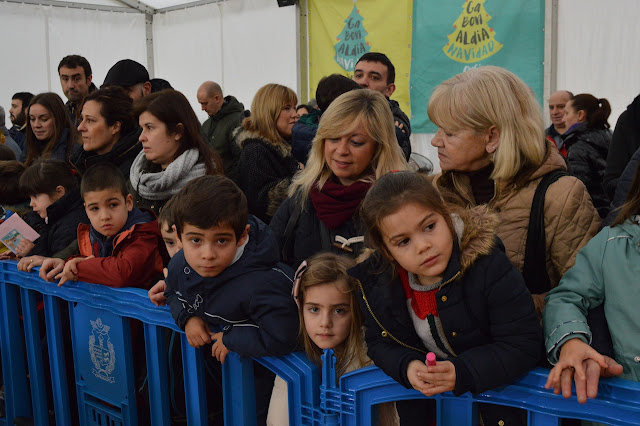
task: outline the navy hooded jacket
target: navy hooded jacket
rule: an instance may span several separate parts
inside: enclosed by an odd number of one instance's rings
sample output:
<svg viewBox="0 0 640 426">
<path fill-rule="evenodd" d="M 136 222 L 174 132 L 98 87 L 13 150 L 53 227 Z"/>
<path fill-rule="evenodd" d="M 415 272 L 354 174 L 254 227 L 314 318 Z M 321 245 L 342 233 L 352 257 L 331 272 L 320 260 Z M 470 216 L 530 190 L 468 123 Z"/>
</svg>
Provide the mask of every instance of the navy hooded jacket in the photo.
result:
<svg viewBox="0 0 640 426">
<path fill-rule="evenodd" d="M 278 246 L 268 226 L 250 214 L 248 222 L 250 226 L 249 239 L 240 258 L 215 277 L 202 277 L 189 266 L 181 249 L 169 262 L 166 295 L 173 316 L 178 326 L 183 330 L 188 319 L 195 315 L 202 318 L 209 326 L 212 331 L 224 331 L 223 342 L 229 350 L 247 357 L 276 356 L 291 353 L 295 347 L 299 325 L 297 309 L 291 295 L 293 270 L 279 262 Z"/>
</svg>

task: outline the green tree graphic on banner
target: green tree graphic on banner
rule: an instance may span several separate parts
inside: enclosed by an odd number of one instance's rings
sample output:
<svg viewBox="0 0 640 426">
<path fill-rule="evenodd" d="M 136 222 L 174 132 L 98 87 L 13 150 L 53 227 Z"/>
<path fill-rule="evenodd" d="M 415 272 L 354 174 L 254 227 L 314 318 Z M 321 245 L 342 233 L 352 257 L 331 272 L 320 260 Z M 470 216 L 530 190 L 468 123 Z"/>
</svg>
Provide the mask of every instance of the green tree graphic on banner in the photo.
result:
<svg viewBox="0 0 640 426">
<path fill-rule="evenodd" d="M 495 33 L 493 28 L 489 27 L 488 22 L 492 19 L 483 7 L 486 0 L 466 0 L 462 7 L 463 11 L 453 25 L 454 31 L 448 36 L 449 42 L 443 48 L 444 53 L 452 60 L 463 63 L 473 63 L 486 59 L 499 51 L 504 46 L 495 40 Z"/>
<path fill-rule="evenodd" d="M 335 39 L 339 42 L 334 46 L 336 53 L 334 60 L 347 72 L 353 72 L 357 60 L 364 54 L 370 51 L 371 48 L 365 38 L 368 34 L 361 22 L 365 19 L 361 15 L 355 3 L 353 9 L 345 21 L 345 25 L 342 31 Z"/>
</svg>

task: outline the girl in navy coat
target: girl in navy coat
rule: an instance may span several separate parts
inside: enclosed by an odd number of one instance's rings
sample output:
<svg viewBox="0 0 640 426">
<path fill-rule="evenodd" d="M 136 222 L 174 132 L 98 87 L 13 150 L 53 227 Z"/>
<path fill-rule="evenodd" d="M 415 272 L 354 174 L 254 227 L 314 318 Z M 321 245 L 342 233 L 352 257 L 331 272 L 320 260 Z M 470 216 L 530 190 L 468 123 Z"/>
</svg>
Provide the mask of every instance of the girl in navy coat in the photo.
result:
<svg viewBox="0 0 640 426">
<path fill-rule="evenodd" d="M 424 174 L 410 172 L 395 172 L 381 177 L 366 196 L 361 211 L 368 233 L 368 240 L 373 250 L 366 259 L 348 272 L 360 281 L 361 305 L 365 319 L 368 355 L 383 371 L 407 388 L 413 388 L 428 396 L 451 391 L 457 396 L 467 392 L 478 393 L 506 384 L 535 367 L 541 353 L 542 335 L 532 299 L 520 274 L 505 255 L 502 244 L 495 236 L 497 218 L 482 207 L 453 213 Z M 402 401 L 397 403 L 401 424 L 425 423 L 428 407 L 424 402 Z M 519 422 L 518 416 L 505 407 L 480 410 L 486 424 L 512 417 Z M 428 352 L 434 352 L 438 360 L 435 366 L 426 366 L 425 357 Z"/>
</svg>

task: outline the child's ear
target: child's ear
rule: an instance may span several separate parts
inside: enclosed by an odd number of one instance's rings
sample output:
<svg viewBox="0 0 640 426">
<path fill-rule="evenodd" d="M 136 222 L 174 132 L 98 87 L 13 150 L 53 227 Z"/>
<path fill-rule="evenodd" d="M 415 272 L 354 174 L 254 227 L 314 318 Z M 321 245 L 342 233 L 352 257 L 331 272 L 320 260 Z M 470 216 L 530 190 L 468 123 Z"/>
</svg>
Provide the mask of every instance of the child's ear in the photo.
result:
<svg viewBox="0 0 640 426">
<path fill-rule="evenodd" d="M 177 232 L 177 228 L 175 224 L 174 223 L 171 227 L 172 232 L 176 234 L 176 238 L 177 242 L 181 245 L 179 246 L 182 247 L 181 238 L 181 234 L 180 236 Z"/>
<path fill-rule="evenodd" d="M 243 245 L 246 242 L 250 228 L 250 226 L 251 225 L 247 224 L 243 232 L 243 233 L 237 243 L 237 247 L 239 247 Z"/>
<path fill-rule="evenodd" d="M 125 204 L 127 208 L 128 211 L 131 212 L 133 208 L 133 198 L 132 194 L 128 194 L 125 199 Z"/>
<path fill-rule="evenodd" d="M 58 198 L 60 198 L 66 194 L 66 191 L 64 187 L 60 185 L 58 185 L 55 189 L 56 195 L 57 193 Z"/>
</svg>

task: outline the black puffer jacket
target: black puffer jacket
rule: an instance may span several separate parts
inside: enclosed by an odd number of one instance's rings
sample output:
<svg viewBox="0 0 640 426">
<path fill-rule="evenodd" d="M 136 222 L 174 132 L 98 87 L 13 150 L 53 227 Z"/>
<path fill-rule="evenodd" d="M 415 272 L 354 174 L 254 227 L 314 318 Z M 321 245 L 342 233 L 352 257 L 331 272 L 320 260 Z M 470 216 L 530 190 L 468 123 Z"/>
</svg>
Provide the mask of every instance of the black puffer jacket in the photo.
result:
<svg viewBox="0 0 640 426">
<path fill-rule="evenodd" d="M 479 393 L 508 383 L 535 367 L 542 353 L 542 333 L 531 296 L 520 273 L 514 267 L 504 253 L 502 245 L 494 235 L 497 219 L 490 216 L 480 207 L 462 213 L 465 228 L 460 243 L 455 242 L 454 250 L 443 277 L 443 283 L 436 294 L 436 301 L 443 334 L 456 355 L 448 359 L 455 365 L 456 375 L 455 396 L 466 392 Z M 427 350 L 414 328 L 400 278 L 393 275 L 390 266 L 375 252 L 370 258 L 349 270 L 349 274 L 360 281 L 362 293 L 360 302 L 365 320 L 368 355 L 384 372 L 407 388 L 412 388 L 407 376 L 408 364 L 415 359 L 424 362 Z"/>
<path fill-rule="evenodd" d="M 573 126 L 562 135 L 567 152 L 567 168 L 568 172 L 582 181 L 586 187 L 601 218 L 607 217 L 610 200 L 604 190 L 603 180 L 606 166 L 606 161 L 611 141 L 611 132 L 607 129 L 589 129 L 587 123 L 580 123 Z"/>
<path fill-rule="evenodd" d="M 412 152 L 410 139 L 411 129 L 410 121 L 406 114 L 401 109 L 398 102 L 389 99 L 389 104 L 394 118 L 394 122 L 398 121 L 398 125 L 403 125 L 401 130 L 397 125 L 395 128 L 395 132 L 398 143 L 402 150 L 405 158 L 408 161 Z"/>
<path fill-rule="evenodd" d="M 605 190 L 609 198 L 613 198 L 619 178 L 633 155 L 640 146 L 640 95 L 638 95 L 622 114 L 618 118 L 612 138 L 607 160 L 607 166 L 605 171 L 604 180 Z"/>
<path fill-rule="evenodd" d="M 270 224 L 279 246 L 282 260 L 293 268 L 296 269 L 302 261 L 321 251 L 330 251 L 344 255 L 348 255 L 355 258 L 359 255 L 363 247 L 363 243 L 350 243 L 347 249 L 334 246 L 337 235 L 348 239 L 364 235 L 364 228 L 358 215 L 354 216 L 336 229 L 328 229 L 320 220 L 310 199 L 307 201 L 304 211 L 301 211 L 289 236 L 290 240 L 289 244 L 285 248 L 286 239 L 285 230 L 296 210 L 300 211 L 300 207 L 295 196 L 286 199 L 275 214 Z"/>
<path fill-rule="evenodd" d="M 93 151 L 87 151 L 80 149 L 71 156 L 70 160 L 74 167 L 83 175 L 89 167 L 95 164 L 106 163 L 111 163 L 118 167 L 125 177 L 129 179 L 130 170 L 132 163 L 142 148 L 139 138 L 142 128 L 136 127 L 135 129 L 116 142 L 111 151 L 101 155 Z"/>
<path fill-rule="evenodd" d="M 67 247 L 73 240 L 77 239 L 77 228 L 80 223 L 88 224 L 89 220 L 85 211 L 79 189 L 76 188 L 69 191 L 61 198 L 47 208 L 47 223 L 40 231 L 40 236 L 35 242 L 35 246 L 28 255 L 38 255 L 47 257 L 51 257 Z"/>
<path fill-rule="evenodd" d="M 287 196 L 287 191 L 292 179 L 298 168 L 298 163 L 291 153 L 291 146 L 287 143 L 280 143 L 268 140 L 253 132 L 242 129 L 236 136 L 236 141 L 242 149 L 238 163 L 235 181 L 247 197 L 249 213 L 254 215 L 266 223 L 269 223 L 271 219 Z"/>
</svg>

